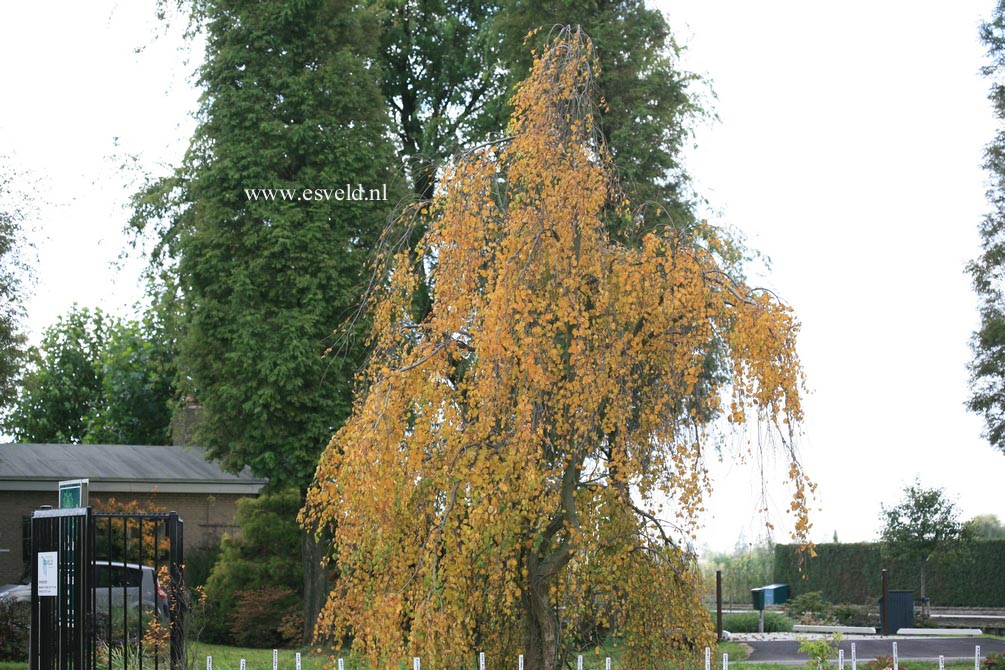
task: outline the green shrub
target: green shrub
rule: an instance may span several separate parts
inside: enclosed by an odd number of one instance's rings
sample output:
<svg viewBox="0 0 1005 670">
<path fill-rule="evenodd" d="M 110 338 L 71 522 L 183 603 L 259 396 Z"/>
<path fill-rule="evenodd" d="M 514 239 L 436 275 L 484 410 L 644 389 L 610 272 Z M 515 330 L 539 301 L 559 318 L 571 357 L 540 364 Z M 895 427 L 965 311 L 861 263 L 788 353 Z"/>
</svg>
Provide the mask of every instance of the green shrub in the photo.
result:
<svg viewBox="0 0 1005 670">
<path fill-rule="evenodd" d="M 807 615 L 814 620 L 824 621 L 829 617 L 832 607 L 831 603 L 824 599 L 821 592 L 817 591 L 810 591 L 799 595 L 789 600 L 785 607 L 786 613 L 793 617 L 806 617 Z"/>
<path fill-rule="evenodd" d="M 758 632 L 759 622 L 759 612 L 750 612 L 723 614 L 723 629 L 733 633 L 753 633 Z M 791 632 L 793 628 L 793 621 L 781 613 L 773 612 L 765 612 L 764 632 Z"/>
<path fill-rule="evenodd" d="M 1005 654 L 993 652 L 988 654 L 983 663 L 984 668 L 987 670 L 1005 670 Z"/>
<path fill-rule="evenodd" d="M 846 605 L 834 605 L 831 609 L 830 613 L 831 617 L 838 625 L 847 626 L 878 627 L 880 623 L 878 612 L 868 607 L 860 605 Z"/>
<path fill-rule="evenodd" d="M 270 588 L 287 589 L 293 599 L 301 608 L 303 603 L 303 572 L 300 547 L 301 531 L 296 519 L 300 506 L 299 492 L 292 491 L 239 500 L 237 516 L 240 534 L 235 537 L 224 537 L 219 559 L 215 563 L 205 586 L 206 596 L 206 620 L 202 638 L 207 642 L 227 644 L 233 642 L 233 626 L 243 593 L 262 592 Z M 279 626 L 286 609 L 285 603 L 272 622 L 273 632 Z"/>
<path fill-rule="evenodd" d="M 796 638 L 800 641 L 799 652 L 808 654 L 806 666 L 809 670 L 833 670 L 834 666 L 830 660 L 838 656 L 838 644 L 841 639 L 841 633 L 832 636 L 810 640 L 803 637 Z"/>
<path fill-rule="evenodd" d="M 28 660 L 29 654 L 29 625 L 31 616 L 29 603 L 18 602 L 8 599 L 0 599 L 0 661 L 9 661 L 24 662 Z"/>
</svg>

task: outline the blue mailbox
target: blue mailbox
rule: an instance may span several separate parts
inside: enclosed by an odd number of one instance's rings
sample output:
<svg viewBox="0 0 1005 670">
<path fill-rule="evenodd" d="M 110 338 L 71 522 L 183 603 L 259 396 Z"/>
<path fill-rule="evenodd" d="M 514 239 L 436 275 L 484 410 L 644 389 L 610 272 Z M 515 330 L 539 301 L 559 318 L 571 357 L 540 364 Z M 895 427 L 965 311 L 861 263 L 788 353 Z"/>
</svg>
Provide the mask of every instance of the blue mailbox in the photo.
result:
<svg viewBox="0 0 1005 670">
<path fill-rule="evenodd" d="M 772 584 L 763 587 L 751 589 L 752 603 L 755 610 L 764 610 L 766 606 L 786 604 L 789 593 L 789 589 L 787 584 Z"/>
</svg>

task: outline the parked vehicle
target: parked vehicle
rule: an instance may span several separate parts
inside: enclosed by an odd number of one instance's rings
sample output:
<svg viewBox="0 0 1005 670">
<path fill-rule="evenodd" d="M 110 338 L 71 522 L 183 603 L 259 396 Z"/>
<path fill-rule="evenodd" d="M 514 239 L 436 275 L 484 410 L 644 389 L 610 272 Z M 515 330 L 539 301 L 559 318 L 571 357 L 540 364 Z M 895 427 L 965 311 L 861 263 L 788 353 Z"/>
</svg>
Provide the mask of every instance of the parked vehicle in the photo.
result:
<svg viewBox="0 0 1005 670">
<path fill-rule="evenodd" d="M 7 584 L 0 587 L 0 600 L 11 600 L 15 602 L 30 602 L 31 594 L 31 582 L 24 584 Z"/>
<path fill-rule="evenodd" d="M 137 608 L 142 601 L 143 611 L 156 611 L 159 618 L 166 621 L 170 618 L 170 608 L 167 593 L 157 578 L 154 567 L 117 561 L 97 560 L 95 564 L 94 587 L 96 613 L 109 613 L 109 603 L 113 610 L 117 608 Z M 29 582 L 24 584 L 12 584 L 0 586 L 0 599 L 9 599 L 18 602 L 30 602 L 32 586 Z"/>
<path fill-rule="evenodd" d="M 155 607 L 158 617 L 165 621 L 169 620 L 170 608 L 167 593 L 160 583 L 153 567 L 116 561 L 95 560 L 95 582 L 94 587 L 96 612 L 105 613 L 109 611 L 109 603 L 114 608 L 135 608 L 141 604 L 144 611 L 153 611 Z"/>
</svg>

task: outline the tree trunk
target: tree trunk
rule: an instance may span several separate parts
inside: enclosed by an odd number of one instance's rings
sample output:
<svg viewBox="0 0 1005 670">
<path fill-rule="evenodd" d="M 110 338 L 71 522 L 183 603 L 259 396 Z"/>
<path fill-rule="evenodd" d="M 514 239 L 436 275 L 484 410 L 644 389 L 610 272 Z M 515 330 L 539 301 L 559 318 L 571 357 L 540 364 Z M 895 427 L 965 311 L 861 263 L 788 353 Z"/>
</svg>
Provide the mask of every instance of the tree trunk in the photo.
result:
<svg viewBox="0 0 1005 670">
<path fill-rule="evenodd" d="M 920 575 L 920 599 L 922 603 L 922 615 L 927 618 L 929 611 L 926 594 L 926 568 L 927 558 L 921 558 Z"/>
<path fill-rule="evenodd" d="M 557 612 L 551 604 L 549 596 L 550 580 L 541 574 L 541 560 L 536 556 L 531 555 L 528 559 L 528 586 L 523 595 L 526 614 L 525 642 L 525 670 L 559 670 L 561 662 L 561 645 L 560 624 Z"/>
<path fill-rule="evenodd" d="M 328 596 L 329 588 L 328 571 L 322 564 L 325 554 L 325 543 L 323 537 L 321 542 L 317 542 L 313 528 L 302 530 L 301 547 L 304 581 L 304 618 L 303 641 L 304 646 L 313 644 L 314 638 L 315 625 Z"/>
</svg>

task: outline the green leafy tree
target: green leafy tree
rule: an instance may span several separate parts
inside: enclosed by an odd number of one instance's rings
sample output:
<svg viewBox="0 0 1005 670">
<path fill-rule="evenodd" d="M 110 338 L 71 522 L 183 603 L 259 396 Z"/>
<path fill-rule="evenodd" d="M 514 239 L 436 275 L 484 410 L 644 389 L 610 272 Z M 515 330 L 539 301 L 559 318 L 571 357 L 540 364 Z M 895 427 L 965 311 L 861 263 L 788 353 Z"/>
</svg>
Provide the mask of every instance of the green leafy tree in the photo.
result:
<svg viewBox="0 0 1005 670">
<path fill-rule="evenodd" d="M 173 175 L 152 184 L 135 199 L 133 225 L 156 238 L 155 257 L 173 295 L 160 297 L 177 315 L 179 382 L 182 392 L 200 402 L 203 416 L 194 438 L 227 468 L 236 472 L 247 466 L 277 489 L 308 489 L 321 451 L 350 410 L 353 380 L 364 354 L 356 316 L 369 276 L 365 264 L 395 199 L 395 160 L 375 59 L 379 32 L 374 12 L 349 0 L 308 0 L 296 3 L 261 3 L 242 0 L 196 0 L 190 8 L 207 35 L 207 51 L 198 75 L 203 91 L 198 126 L 183 164 Z M 302 547 L 306 580 L 321 580 L 319 549 L 308 532 Z M 389 201 L 348 199 L 333 192 L 348 185 L 369 192 L 387 185 Z M 311 625 L 321 602 L 308 597 L 307 626 Z M 290 189 L 285 195 L 265 196 L 250 189 Z M 330 189 L 330 200 L 311 192 L 306 189 Z"/>
<path fill-rule="evenodd" d="M 20 329 L 20 323 L 24 316 L 24 280 L 28 275 L 23 251 L 26 245 L 22 228 L 25 217 L 24 211 L 18 203 L 19 197 L 15 187 L 16 173 L 0 168 L 0 410 L 9 407 L 15 398 L 17 382 L 24 356 L 25 339 Z M 7 157 L 0 157 L 0 162 L 5 163 Z"/>
<path fill-rule="evenodd" d="M 933 556 L 958 550 L 967 537 L 956 506 L 946 495 L 942 489 L 927 489 L 916 479 L 906 490 L 903 499 L 891 507 L 881 504 L 883 526 L 880 539 L 886 555 L 894 559 L 916 562 L 920 571 L 920 596 L 923 601 L 926 597 L 926 565 Z"/>
<path fill-rule="evenodd" d="M 976 516 L 965 523 L 965 529 L 970 535 L 976 539 L 1005 539 L 1005 527 L 996 514 L 984 514 Z"/>
<path fill-rule="evenodd" d="M 973 353 L 970 369 L 973 393 L 968 402 L 969 409 L 984 416 L 985 435 L 994 447 L 1005 452 L 1005 295 L 1002 291 L 1005 279 L 1005 126 L 1005 18 L 1005 2 L 998 0 L 990 21 L 982 23 L 979 36 L 987 48 L 989 62 L 982 70 L 992 83 L 989 95 L 1000 127 L 985 150 L 984 167 L 990 179 L 987 196 L 991 207 L 979 227 L 983 252 L 967 266 L 979 301 L 981 323 L 971 341 Z"/>
<path fill-rule="evenodd" d="M 769 542 L 748 543 L 741 538 L 732 552 L 709 552 L 703 556 L 700 564 L 706 599 L 714 600 L 716 587 L 715 574 L 717 570 L 722 570 L 723 586 L 723 601 L 739 603 L 749 603 L 751 598 L 750 590 L 771 583 L 773 575 L 774 548 Z"/>
<path fill-rule="evenodd" d="M 149 321 L 144 324 L 116 319 L 97 309 L 75 307 L 44 332 L 40 345 L 29 352 L 29 367 L 23 376 L 14 406 L 4 421 L 4 429 L 18 441 L 44 443 L 164 444 L 169 442 L 174 370 L 169 345 L 157 339 L 157 329 Z"/>
</svg>

